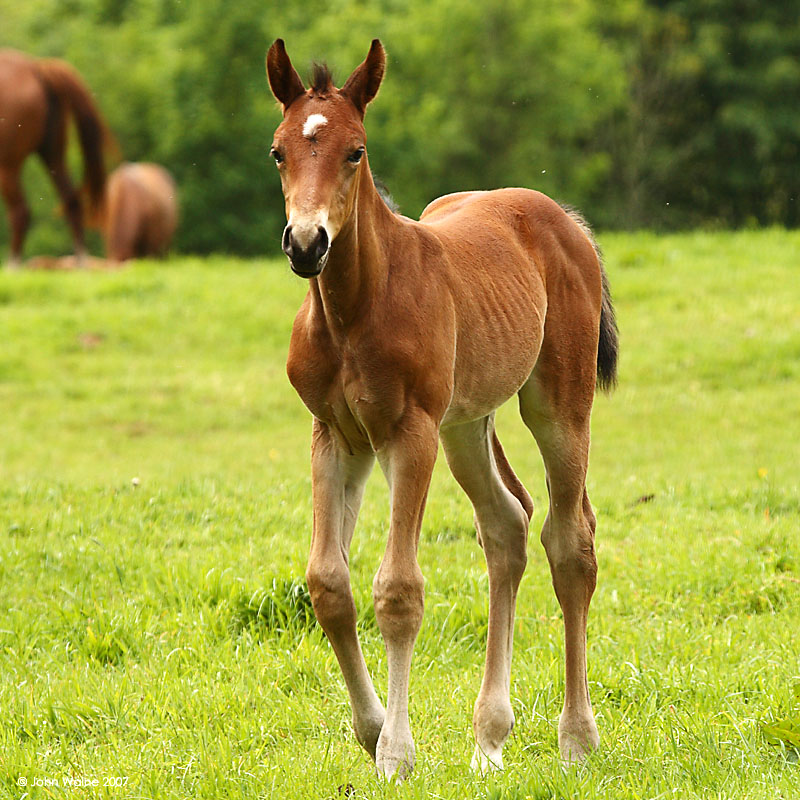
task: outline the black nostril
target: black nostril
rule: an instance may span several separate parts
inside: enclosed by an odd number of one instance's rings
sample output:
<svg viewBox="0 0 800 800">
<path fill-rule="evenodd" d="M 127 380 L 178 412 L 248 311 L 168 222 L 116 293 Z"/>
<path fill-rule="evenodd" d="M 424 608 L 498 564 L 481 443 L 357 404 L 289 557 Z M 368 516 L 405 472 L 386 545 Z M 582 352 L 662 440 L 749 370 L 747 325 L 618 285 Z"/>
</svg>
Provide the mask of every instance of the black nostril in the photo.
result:
<svg viewBox="0 0 800 800">
<path fill-rule="evenodd" d="M 282 240 L 282 250 L 287 256 L 291 258 L 293 251 L 291 241 L 291 235 L 292 227 L 291 225 L 287 225 L 284 230 Z"/>
<path fill-rule="evenodd" d="M 318 230 L 318 237 L 316 249 L 316 255 L 318 259 L 323 257 L 329 248 L 329 241 L 327 232 L 325 228 L 319 225 Z"/>
</svg>

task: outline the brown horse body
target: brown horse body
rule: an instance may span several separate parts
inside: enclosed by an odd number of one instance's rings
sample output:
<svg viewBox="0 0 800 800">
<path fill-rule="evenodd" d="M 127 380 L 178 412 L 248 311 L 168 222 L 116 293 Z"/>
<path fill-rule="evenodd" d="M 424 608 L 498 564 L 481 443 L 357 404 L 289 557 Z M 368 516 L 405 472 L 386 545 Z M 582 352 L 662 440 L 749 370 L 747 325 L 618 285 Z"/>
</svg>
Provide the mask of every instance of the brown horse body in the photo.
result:
<svg viewBox="0 0 800 800">
<path fill-rule="evenodd" d="M 406 775 L 415 761 L 408 716 L 408 691 L 412 652 L 423 614 L 423 579 L 417 560 L 417 544 L 431 475 L 440 438 L 450 467 L 474 506 L 477 531 L 489 571 L 489 626 L 484 677 L 474 710 L 475 768 L 502 767 L 502 747 L 514 723 L 509 693 L 516 592 L 526 564 L 527 533 L 534 504 L 508 463 L 494 429 L 494 410 L 517 393 L 523 420 L 535 436 L 545 462 L 551 506 L 541 534 L 566 628 L 565 702 L 558 730 L 562 757 L 577 761 L 599 743 L 586 678 L 586 621 L 596 575 L 594 548 L 595 519 L 585 487 L 589 447 L 589 419 L 597 379 L 606 387 L 615 380 L 617 341 L 614 317 L 597 250 L 585 223 L 540 193 L 520 188 L 449 195 L 432 203 L 417 222 L 392 213 L 376 191 L 367 162 L 362 118 L 382 79 L 386 57 L 378 40 L 341 90 L 334 88 L 326 71 L 317 70 L 312 88 L 306 92 L 279 39 L 266 59 L 270 84 L 285 113 L 272 147 L 280 172 L 289 220 L 282 243 L 294 271 L 311 282 L 293 328 L 288 363 L 289 378 L 314 417 L 312 447 L 313 531 L 307 578 L 315 612 L 337 656 L 351 697 L 355 734 L 384 775 Z M 369 677 L 356 633 L 356 613 L 349 581 L 348 554 L 364 485 L 376 457 L 390 485 L 391 509 L 386 552 L 373 584 L 374 611 L 388 651 L 388 702 L 384 710 Z"/>
<path fill-rule="evenodd" d="M 42 158 L 62 201 L 71 230 L 76 254 L 80 260 L 85 254 L 82 211 L 79 194 L 70 181 L 65 162 L 68 118 L 70 114 L 74 117 L 85 164 L 85 188 L 92 208 L 97 209 L 101 205 L 105 178 L 103 149 L 113 141 L 86 86 L 75 71 L 65 62 L 54 59 L 36 60 L 14 50 L 0 50 L 0 188 L 7 209 L 11 232 L 11 266 L 19 266 L 25 235 L 30 223 L 30 211 L 22 191 L 21 176 L 23 163 L 29 155 L 36 153 Z"/>
<path fill-rule="evenodd" d="M 120 166 L 110 174 L 107 183 L 103 228 L 107 258 L 114 261 L 124 261 L 135 257 L 164 256 L 168 250 L 177 226 L 178 216 L 177 193 L 174 181 L 168 171 L 159 165 L 148 163 L 127 163 Z"/>
</svg>

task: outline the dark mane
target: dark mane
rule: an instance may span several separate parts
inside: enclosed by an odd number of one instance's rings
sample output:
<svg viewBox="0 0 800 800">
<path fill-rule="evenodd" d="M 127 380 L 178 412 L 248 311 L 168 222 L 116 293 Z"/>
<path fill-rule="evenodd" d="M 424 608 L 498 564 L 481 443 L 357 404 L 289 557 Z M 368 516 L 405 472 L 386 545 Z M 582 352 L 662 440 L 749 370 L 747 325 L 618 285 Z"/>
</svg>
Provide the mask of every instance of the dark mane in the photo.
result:
<svg viewBox="0 0 800 800">
<path fill-rule="evenodd" d="M 390 193 L 385 183 L 373 173 L 372 174 L 373 182 L 378 193 L 391 212 L 395 214 L 399 214 L 399 206 Z"/>
<path fill-rule="evenodd" d="M 312 74 L 311 85 L 312 91 L 316 94 L 325 94 L 333 85 L 333 76 L 327 64 L 315 62 L 312 68 Z"/>
</svg>

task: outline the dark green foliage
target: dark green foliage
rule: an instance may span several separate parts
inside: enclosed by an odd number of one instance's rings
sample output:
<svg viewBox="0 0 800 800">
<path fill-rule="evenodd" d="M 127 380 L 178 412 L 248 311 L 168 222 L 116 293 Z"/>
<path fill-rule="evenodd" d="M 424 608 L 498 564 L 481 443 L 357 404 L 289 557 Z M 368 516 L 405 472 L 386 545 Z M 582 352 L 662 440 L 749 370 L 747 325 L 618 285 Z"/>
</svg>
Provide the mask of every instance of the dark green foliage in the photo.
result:
<svg viewBox="0 0 800 800">
<path fill-rule="evenodd" d="M 0 45 L 70 60 L 86 78 L 120 142 L 125 159 L 160 161 L 174 173 L 180 188 L 183 215 L 176 246 L 186 252 L 276 253 L 285 215 L 279 183 L 266 153 L 280 116 L 264 77 L 264 55 L 274 38 L 283 37 L 298 71 L 306 79 L 313 59 L 327 60 L 339 85 L 364 57 L 371 37 L 380 36 L 389 52 L 386 82 L 367 119 L 371 168 L 385 180 L 403 213 L 416 217 L 432 198 L 451 191 L 517 185 L 535 188 L 582 209 L 594 224 L 606 227 L 746 226 L 756 224 L 798 225 L 800 172 L 800 32 L 796 0 L 762 4 L 734 0 L 612 0 L 575 0 L 557 5 L 538 0 L 500 0 L 488 5 L 449 0 L 382 0 L 370 4 L 346 0 L 333 7 L 318 0 L 299 4 L 227 3 L 222 0 L 38 0 L 34 3 L 5 4 Z M 52 213 L 58 202 L 43 170 L 31 159 L 24 178 L 35 218 L 26 253 L 68 251 L 71 245 L 64 221 Z"/>
<path fill-rule="evenodd" d="M 800 223 L 800 49 L 799 6 L 794 0 L 764 4 L 735 0 L 649 1 L 612 33 L 627 46 L 629 97 L 610 146 L 616 149 L 614 199 L 624 214 L 622 221 L 632 226 L 686 227 L 700 224 L 726 226 L 777 224 L 793 227 Z"/>
</svg>

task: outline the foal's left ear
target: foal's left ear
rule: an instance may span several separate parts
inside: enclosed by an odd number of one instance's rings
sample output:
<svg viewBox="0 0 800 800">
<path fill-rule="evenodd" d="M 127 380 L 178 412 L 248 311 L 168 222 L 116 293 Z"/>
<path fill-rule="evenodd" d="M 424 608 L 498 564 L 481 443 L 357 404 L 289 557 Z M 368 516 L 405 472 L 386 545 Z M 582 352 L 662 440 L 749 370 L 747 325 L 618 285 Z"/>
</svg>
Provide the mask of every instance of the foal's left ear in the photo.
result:
<svg viewBox="0 0 800 800">
<path fill-rule="evenodd" d="M 372 101 L 377 93 L 384 75 L 386 56 L 383 46 L 379 39 L 374 39 L 371 44 L 370 50 L 364 62 L 355 69 L 342 88 L 340 93 L 350 98 L 363 118 L 368 103 Z"/>
<path fill-rule="evenodd" d="M 284 113 L 295 99 L 306 91 L 303 84 L 292 64 L 287 53 L 282 39 L 276 39 L 268 51 L 266 62 L 266 69 L 270 85 L 274 95 L 281 104 Z"/>
</svg>

